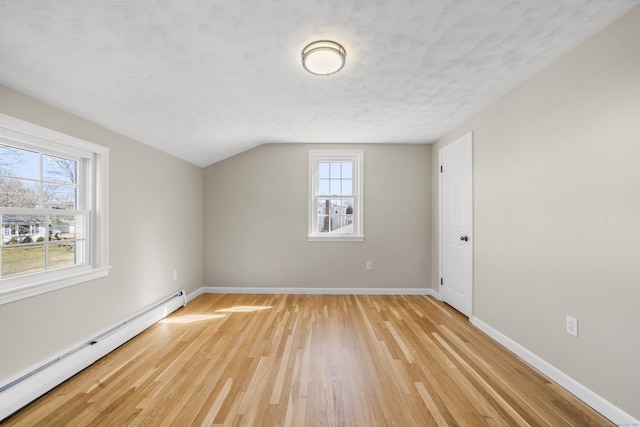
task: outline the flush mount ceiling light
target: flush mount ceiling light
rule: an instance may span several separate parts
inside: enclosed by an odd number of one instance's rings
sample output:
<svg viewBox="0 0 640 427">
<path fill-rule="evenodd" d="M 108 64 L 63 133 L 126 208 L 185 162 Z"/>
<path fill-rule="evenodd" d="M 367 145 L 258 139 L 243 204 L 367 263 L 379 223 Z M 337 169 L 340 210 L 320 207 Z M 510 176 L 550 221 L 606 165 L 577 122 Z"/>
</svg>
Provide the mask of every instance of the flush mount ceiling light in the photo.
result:
<svg viewBox="0 0 640 427">
<path fill-rule="evenodd" d="M 345 64 L 346 53 L 344 48 L 339 44 L 335 42 L 327 40 L 321 40 L 308 44 L 302 51 L 302 66 L 310 73 L 316 75 L 323 75 L 328 76 L 337 72 L 343 68 Z"/>
</svg>

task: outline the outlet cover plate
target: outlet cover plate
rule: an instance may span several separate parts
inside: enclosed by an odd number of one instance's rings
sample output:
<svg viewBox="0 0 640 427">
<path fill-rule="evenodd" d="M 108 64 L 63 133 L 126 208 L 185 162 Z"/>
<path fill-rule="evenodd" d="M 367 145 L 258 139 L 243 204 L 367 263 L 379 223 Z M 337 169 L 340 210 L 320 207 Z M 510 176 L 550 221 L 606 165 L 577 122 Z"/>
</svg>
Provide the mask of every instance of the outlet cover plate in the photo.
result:
<svg viewBox="0 0 640 427">
<path fill-rule="evenodd" d="M 566 316 L 566 330 L 567 334 L 577 337 L 578 337 L 578 321 L 577 319 L 570 316 Z"/>
</svg>

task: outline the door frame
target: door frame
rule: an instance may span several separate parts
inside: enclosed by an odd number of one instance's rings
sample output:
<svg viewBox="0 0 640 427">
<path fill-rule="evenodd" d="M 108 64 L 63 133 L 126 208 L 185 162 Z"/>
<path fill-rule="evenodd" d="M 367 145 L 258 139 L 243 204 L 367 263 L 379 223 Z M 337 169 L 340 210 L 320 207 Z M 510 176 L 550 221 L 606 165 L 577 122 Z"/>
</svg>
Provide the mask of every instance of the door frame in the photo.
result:
<svg viewBox="0 0 640 427">
<path fill-rule="evenodd" d="M 469 320 L 473 318 L 474 305 L 473 301 L 474 291 L 474 253 L 475 247 L 474 222 L 474 157 L 473 130 L 451 142 L 438 150 L 438 168 L 442 168 L 442 161 L 443 153 L 454 147 L 470 140 L 470 154 L 471 158 L 470 167 L 471 185 L 472 189 L 471 194 L 471 221 L 470 225 L 471 245 L 471 263 L 470 267 L 471 289 L 470 295 L 471 301 L 471 308 L 469 316 Z M 438 300 L 444 301 L 442 288 L 443 268 L 443 206 L 442 202 L 443 196 L 443 191 L 442 187 L 443 183 L 442 174 L 439 170 L 438 175 L 438 234 L 439 269 L 438 274 Z"/>
</svg>

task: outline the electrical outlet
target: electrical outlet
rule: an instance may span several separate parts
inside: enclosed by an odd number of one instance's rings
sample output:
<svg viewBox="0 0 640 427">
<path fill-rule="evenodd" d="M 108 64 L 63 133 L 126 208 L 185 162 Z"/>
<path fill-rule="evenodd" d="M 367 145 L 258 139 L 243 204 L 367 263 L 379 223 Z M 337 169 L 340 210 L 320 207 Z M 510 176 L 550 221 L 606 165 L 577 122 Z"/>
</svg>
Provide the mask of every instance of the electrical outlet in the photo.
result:
<svg viewBox="0 0 640 427">
<path fill-rule="evenodd" d="M 372 263 L 371 261 L 367 261 L 366 264 L 366 268 L 367 270 L 371 270 L 372 268 Z"/>
<path fill-rule="evenodd" d="M 578 337 L 578 319 L 568 316 L 566 316 L 566 333 L 572 335 L 576 337 Z"/>
<path fill-rule="evenodd" d="M 173 270 L 173 280 L 177 280 L 178 276 L 178 270 L 176 269 L 177 270 Z"/>
</svg>

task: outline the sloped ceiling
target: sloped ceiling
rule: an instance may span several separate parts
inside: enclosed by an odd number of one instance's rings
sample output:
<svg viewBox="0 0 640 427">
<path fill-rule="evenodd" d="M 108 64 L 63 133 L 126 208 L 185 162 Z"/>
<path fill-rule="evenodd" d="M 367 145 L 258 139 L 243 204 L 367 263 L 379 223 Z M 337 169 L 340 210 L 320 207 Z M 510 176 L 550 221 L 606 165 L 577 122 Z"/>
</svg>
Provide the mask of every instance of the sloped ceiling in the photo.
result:
<svg viewBox="0 0 640 427">
<path fill-rule="evenodd" d="M 633 7 L 638 2 L 619 0 L 265 0 L 0 0 L 0 83 L 62 109 L 102 125 L 199 166 L 205 166 L 261 144 L 274 142 L 431 143 L 457 124 Z M 314 76 L 302 70 L 300 53 L 303 47 L 317 39 L 334 39 L 347 50 L 347 64 L 340 73 L 327 77 Z"/>
</svg>

